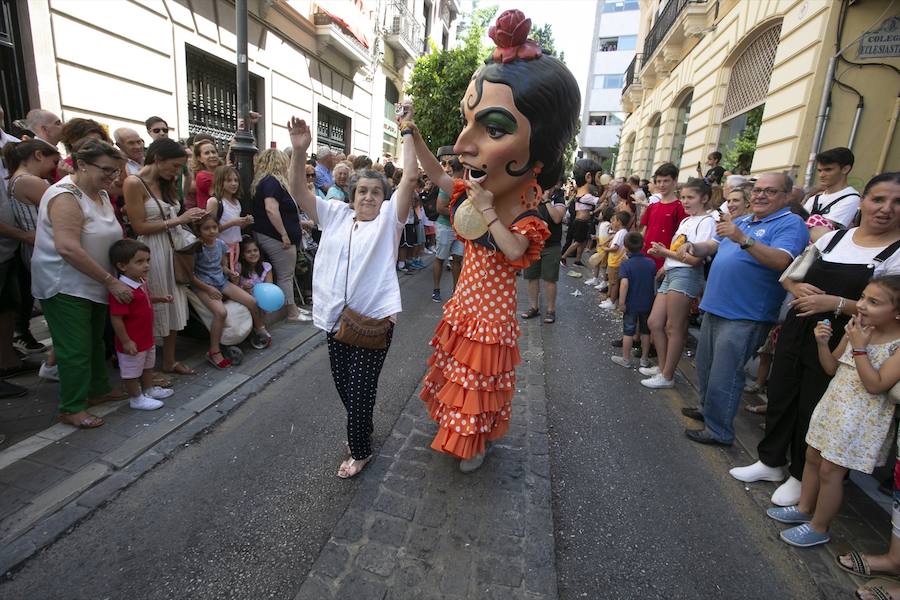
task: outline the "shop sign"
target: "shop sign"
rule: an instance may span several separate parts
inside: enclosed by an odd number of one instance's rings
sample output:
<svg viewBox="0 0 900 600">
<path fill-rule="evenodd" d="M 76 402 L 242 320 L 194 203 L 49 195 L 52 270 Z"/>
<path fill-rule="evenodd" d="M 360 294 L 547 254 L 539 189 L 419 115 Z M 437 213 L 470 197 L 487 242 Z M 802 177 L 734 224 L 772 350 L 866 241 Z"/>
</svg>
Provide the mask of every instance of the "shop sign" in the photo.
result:
<svg viewBox="0 0 900 600">
<path fill-rule="evenodd" d="M 893 17 L 884 21 L 878 30 L 865 32 L 859 41 L 858 55 L 859 59 L 900 57 L 900 17 Z"/>
<path fill-rule="evenodd" d="M 399 129 L 396 123 L 392 120 L 384 119 L 383 125 L 384 133 L 392 137 L 397 138 L 399 135 Z"/>
</svg>

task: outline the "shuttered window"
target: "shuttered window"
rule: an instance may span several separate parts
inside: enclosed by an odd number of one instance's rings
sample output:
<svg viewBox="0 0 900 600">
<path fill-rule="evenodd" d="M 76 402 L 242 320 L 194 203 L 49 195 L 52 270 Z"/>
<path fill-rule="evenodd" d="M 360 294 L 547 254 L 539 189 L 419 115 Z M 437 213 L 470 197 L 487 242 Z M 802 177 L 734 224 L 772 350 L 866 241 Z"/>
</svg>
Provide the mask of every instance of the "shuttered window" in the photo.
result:
<svg viewBox="0 0 900 600">
<path fill-rule="evenodd" d="M 781 23 L 765 31 L 747 47 L 734 64 L 732 69 L 723 111 L 723 120 L 727 120 L 764 103 L 767 93 L 771 76 L 775 55 L 780 37 Z"/>
</svg>

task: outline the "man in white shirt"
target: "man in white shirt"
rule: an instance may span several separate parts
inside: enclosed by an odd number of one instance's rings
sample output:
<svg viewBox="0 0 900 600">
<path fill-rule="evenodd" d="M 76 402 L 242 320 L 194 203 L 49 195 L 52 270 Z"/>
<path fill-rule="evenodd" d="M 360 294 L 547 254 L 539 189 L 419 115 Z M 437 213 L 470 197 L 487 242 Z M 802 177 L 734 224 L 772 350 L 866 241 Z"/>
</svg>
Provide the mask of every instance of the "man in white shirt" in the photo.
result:
<svg viewBox="0 0 900 600">
<path fill-rule="evenodd" d="M 115 130 L 114 135 L 115 144 L 123 151 L 127 159 L 127 170 L 129 175 L 137 174 L 143 166 L 145 157 L 144 142 L 139 133 L 132 129 L 123 127 Z"/>
<path fill-rule="evenodd" d="M 816 157 L 816 165 L 819 187 L 819 191 L 808 198 L 804 204 L 804 208 L 811 216 L 818 215 L 831 222 L 832 227 L 814 225 L 810 230 L 810 236 L 813 242 L 833 229 L 850 227 L 856 218 L 861 198 L 860 193 L 846 182 L 854 163 L 854 155 L 848 148 L 838 147 L 819 153 Z"/>
<path fill-rule="evenodd" d="M 640 185 L 640 178 L 633 174 L 627 181 L 633 192 L 632 196 L 638 205 L 645 206 L 648 204 L 647 197 Z"/>
</svg>

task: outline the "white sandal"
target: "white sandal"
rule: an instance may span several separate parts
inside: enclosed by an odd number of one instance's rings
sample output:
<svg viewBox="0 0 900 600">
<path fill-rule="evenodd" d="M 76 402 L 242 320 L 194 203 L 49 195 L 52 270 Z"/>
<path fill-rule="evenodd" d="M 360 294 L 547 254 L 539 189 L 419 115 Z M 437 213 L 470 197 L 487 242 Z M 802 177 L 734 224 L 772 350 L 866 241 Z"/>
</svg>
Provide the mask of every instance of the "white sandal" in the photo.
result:
<svg viewBox="0 0 900 600">
<path fill-rule="evenodd" d="M 371 459 L 372 455 L 364 459 L 353 459 L 352 457 L 341 464 L 338 470 L 337 475 L 339 478 L 346 479 L 352 478 L 361 472 Z"/>
</svg>

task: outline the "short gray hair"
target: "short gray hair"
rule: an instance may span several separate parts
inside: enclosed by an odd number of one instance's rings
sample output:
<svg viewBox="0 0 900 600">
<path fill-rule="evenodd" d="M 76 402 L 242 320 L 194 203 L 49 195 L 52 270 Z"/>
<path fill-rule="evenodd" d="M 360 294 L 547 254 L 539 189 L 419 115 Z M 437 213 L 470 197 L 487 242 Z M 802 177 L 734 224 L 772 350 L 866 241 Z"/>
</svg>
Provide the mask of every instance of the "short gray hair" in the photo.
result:
<svg viewBox="0 0 900 600">
<path fill-rule="evenodd" d="M 390 194 L 390 187 L 387 180 L 384 175 L 376 171 L 369 169 L 360 169 L 353 174 L 349 182 L 348 191 L 348 201 L 352 207 L 355 199 L 356 188 L 360 179 L 373 179 L 379 181 L 383 189 L 384 199 L 387 200 Z"/>
<path fill-rule="evenodd" d="M 316 155 L 318 159 L 326 158 L 335 154 L 335 153 L 331 148 L 326 146 L 318 151 Z"/>
</svg>

